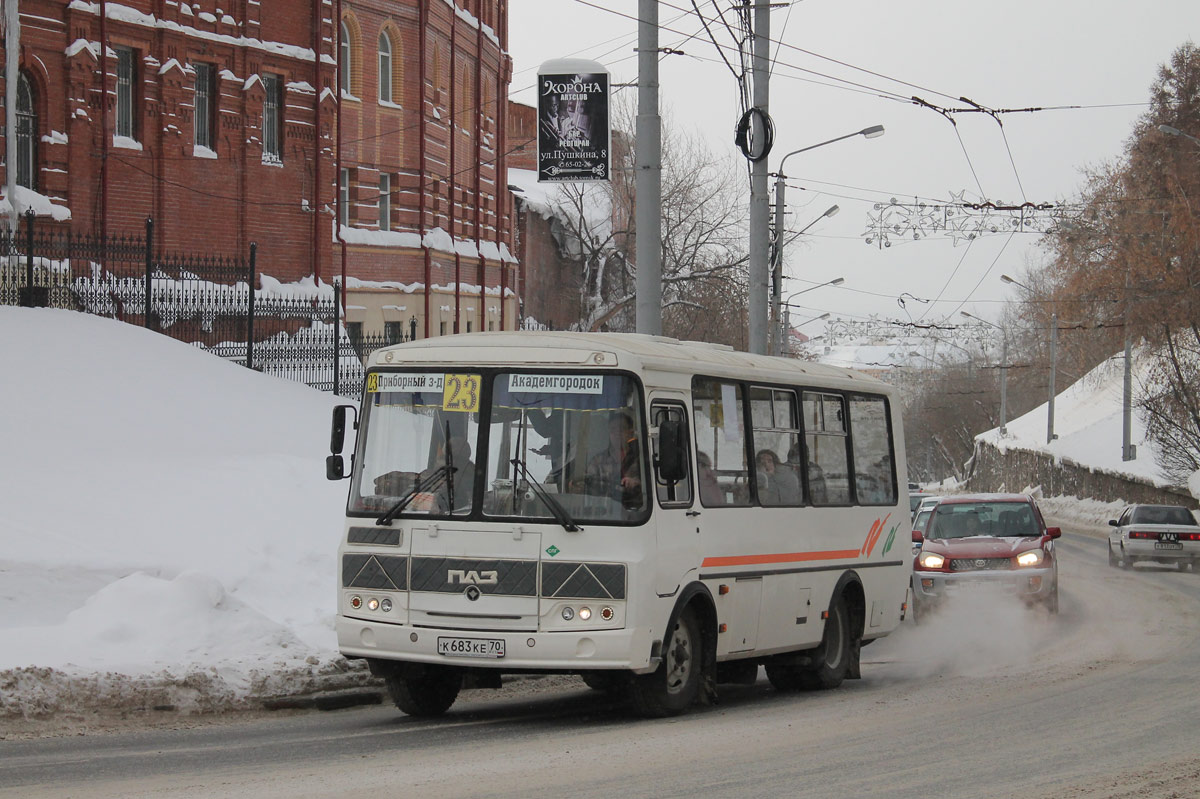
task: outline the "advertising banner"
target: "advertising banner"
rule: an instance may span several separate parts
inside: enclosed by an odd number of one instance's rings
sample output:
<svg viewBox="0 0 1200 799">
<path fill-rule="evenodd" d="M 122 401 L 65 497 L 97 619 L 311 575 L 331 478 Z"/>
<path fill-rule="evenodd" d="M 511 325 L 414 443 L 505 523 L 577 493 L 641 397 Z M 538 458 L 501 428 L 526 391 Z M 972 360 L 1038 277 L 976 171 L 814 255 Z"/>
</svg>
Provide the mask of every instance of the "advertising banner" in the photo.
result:
<svg viewBox="0 0 1200 799">
<path fill-rule="evenodd" d="M 543 63 L 538 76 L 538 182 L 607 181 L 611 170 L 609 111 L 609 73 L 597 62 L 574 59 L 565 59 Z"/>
</svg>

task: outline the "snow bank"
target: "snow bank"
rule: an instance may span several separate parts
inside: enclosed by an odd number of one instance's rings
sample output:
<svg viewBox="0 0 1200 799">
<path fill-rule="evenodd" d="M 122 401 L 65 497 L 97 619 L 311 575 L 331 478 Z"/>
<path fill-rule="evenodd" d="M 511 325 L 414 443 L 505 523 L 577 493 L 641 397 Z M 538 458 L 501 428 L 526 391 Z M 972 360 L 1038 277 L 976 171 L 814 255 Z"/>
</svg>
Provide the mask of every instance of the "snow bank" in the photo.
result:
<svg viewBox="0 0 1200 799">
<path fill-rule="evenodd" d="M 339 663 L 333 629 L 337 539 L 345 502 L 345 485 L 324 480 L 330 408 L 342 400 L 223 361 L 196 348 L 132 325 L 69 311 L 0 307 L 0 338 L 14 344 L 0 350 L 0 372 L 6 376 L 0 435 L 7 454 L 0 466 L 0 506 L 6 509 L 0 532 L 0 716 L 49 707 L 75 693 L 82 681 L 133 680 L 147 689 L 182 685 L 199 672 L 214 693 L 205 701 L 239 701 L 268 683 L 276 691 Z"/>
</svg>

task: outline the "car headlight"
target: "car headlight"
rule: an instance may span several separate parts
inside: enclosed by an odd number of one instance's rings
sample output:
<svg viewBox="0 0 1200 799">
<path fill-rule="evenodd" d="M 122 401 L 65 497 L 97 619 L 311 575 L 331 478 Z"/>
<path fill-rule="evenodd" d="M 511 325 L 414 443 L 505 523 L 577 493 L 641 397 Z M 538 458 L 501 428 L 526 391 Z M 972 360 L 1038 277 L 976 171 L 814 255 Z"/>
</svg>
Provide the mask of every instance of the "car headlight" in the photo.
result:
<svg viewBox="0 0 1200 799">
<path fill-rule="evenodd" d="M 1024 552 L 1016 557 L 1018 566 L 1025 567 L 1035 566 L 1041 564 L 1045 558 L 1043 551 L 1039 549 Z"/>
<path fill-rule="evenodd" d="M 924 552 L 918 557 L 918 562 L 921 567 L 928 569 L 941 569 L 945 563 L 945 558 L 940 554 L 933 552 Z"/>
</svg>

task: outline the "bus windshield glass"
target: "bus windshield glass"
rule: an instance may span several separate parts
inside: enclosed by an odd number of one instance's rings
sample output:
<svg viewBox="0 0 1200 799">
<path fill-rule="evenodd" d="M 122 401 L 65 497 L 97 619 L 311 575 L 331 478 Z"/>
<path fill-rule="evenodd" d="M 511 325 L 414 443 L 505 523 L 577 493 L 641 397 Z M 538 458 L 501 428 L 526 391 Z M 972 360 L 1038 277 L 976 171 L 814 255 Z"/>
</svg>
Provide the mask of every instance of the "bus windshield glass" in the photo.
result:
<svg viewBox="0 0 1200 799">
<path fill-rule="evenodd" d="M 473 510 L 475 459 L 478 439 L 481 375 L 469 373 L 417 373 L 382 372 L 368 374 L 359 440 L 361 446 L 356 458 L 349 507 L 350 512 L 387 514 L 403 501 L 403 514 L 456 516 L 469 515 Z"/>
<path fill-rule="evenodd" d="M 632 522 L 643 518 L 648 509 L 645 488 L 647 482 L 640 398 L 637 384 L 629 377 L 611 374 L 513 373 L 496 375 L 488 414 L 489 446 L 483 512 L 489 516 L 550 519 L 556 514 L 541 494 L 550 494 L 572 519 L 581 522 Z M 535 480 L 538 491 L 528 485 Z"/>
</svg>

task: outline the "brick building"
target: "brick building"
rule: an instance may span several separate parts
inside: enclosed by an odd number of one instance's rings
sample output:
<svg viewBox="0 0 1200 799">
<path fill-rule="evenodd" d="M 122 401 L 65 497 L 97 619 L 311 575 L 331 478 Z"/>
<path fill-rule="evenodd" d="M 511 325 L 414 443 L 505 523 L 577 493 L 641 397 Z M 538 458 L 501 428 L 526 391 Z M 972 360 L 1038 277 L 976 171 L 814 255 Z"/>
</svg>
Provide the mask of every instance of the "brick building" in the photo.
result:
<svg viewBox="0 0 1200 799">
<path fill-rule="evenodd" d="M 505 97 L 512 70 L 506 51 L 507 0 L 264 0 L 130 0 L 96 3 L 79 0 L 22 0 L 17 126 L 19 200 L 74 231 L 101 234 L 141 233 L 147 216 L 155 219 L 155 243 L 162 251 L 243 254 L 257 241 L 259 271 L 286 283 L 312 276 L 323 282 L 347 276 L 346 322 L 380 330 L 386 322 L 417 322 L 418 336 L 515 326 L 510 196 L 503 181 Z"/>
</svg>

